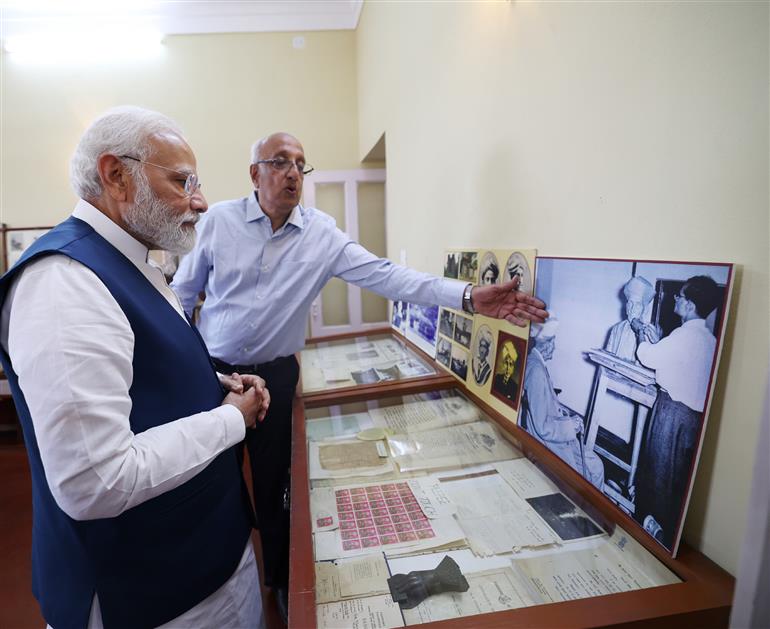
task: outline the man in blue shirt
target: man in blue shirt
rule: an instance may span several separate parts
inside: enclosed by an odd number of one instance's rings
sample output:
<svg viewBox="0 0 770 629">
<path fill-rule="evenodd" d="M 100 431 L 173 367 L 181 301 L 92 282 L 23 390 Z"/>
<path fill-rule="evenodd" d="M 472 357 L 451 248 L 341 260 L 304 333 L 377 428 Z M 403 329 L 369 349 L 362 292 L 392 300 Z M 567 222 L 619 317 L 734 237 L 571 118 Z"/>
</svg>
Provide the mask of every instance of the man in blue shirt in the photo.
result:
<svg viewBox="0 0 770 629">
<path fill-rule="evenodd" d="M 547 318 L 544 302 L 516 290 L 517 283 L 479 287 L 410 270 L 373 255 L 337 228 L 333 218 L 316 209 L 299 205 L 304 176 L 309 170 L 301 143 L 290 134 L 276 133 L 253 144 L 250 173 L 256 192 L 245 198 L 215 204 L 197 225 L 198 240 L 193 251 L 183 259 L 172 284 L 188 314 L 195 306 L 200 292 L 206 292 L 198 326 L 220 373 L 256 373 L 265 379 L 271 393 L 271 407 L 265 420 L 247 436 L 255 499 L 264 556 L 265 584 L 277 589 L 280 602 L 288 582 L 288 513 L 284 508 L 284 490 L 290 462 L 291 405 L 299 370 L 294 354 L 304 346 L 306 324 L 311 304 L 328 280 L 335 276 L 394 300 L 472 310 L 520 325 Z"/>
</svg>

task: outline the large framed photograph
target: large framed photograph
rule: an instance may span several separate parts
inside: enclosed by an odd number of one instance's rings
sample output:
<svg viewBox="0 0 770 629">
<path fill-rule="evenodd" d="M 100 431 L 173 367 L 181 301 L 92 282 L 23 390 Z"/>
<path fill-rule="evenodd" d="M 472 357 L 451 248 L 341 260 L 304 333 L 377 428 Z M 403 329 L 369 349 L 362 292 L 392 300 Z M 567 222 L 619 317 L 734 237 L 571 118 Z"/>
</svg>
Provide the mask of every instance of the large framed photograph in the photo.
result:
<svg viewBox="0 0 770 629">
<path fill-rule="evenodd" d="M 3 255 L 4 271 L 10 269 L 28 248 L 41 236 L 49 231 L 52 227 L 37 227 L 15 228 L 2 226 L 3 238 Z"/>
<path fill-rule="evenodd" d="M 672 554 L 676 555 L 702 443 L 729 305 L 733 276 L 732 264 L 630 260 L 598 260 L 537 257 L 535 294 L 547 303 L 552 316 L 544 325 L 532 325 L 518 423 L 583 475 Z"/>
</svg>

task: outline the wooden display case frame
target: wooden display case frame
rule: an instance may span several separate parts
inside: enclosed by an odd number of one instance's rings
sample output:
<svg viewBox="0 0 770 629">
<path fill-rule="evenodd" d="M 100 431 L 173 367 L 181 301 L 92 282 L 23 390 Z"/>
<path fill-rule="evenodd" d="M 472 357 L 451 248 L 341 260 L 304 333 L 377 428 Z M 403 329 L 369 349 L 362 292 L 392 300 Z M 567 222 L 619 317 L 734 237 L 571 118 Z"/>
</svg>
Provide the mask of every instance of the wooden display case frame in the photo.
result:
<svg viewBox="0 0 770 629">
<path fill-rule="evenodd" d="M 291 529 L 289 599 L 289 627 L 307 629 L 316 628 L 315 579 L 305 423 L 305 409 L 456 388 L 464 394 L 496 423 L 511 442 L 556 483 L 564 493 L 607 530 L 620 526 L 681 579 L 680 583 L 569 601 L 534 606 L 424 624 L 419 626 L 444 629 L 465 628 L 610 627 L 639 628 L 728 627 L 734 584 L 733 577 L 701 553 L 682 542 L 676 560 L 641 530 L 637 522 L 610 504 L 604 495 L 544 445 L 482 401 L 455 378 L 448 375 L 341 389 L 294 399 L 291 482 Z"/>
<path fill-rule="evenodd" d="M 427 381 L 438 384 L 455 381 L 454 377 L 449 374 L 429 355 L 416 345 L 388 326 L 362 332 L 347 333 L 325 337 L 309 338 L 306 342 L 306 346 L 311 346 L 323 342 L 331 342 L 367 336 L 389 335 L 406 345 L 411 350 L 422 360 L 436 370 L 434 374 L 361 385 L 353 385 L 303 393 L 301 376 L 297 390 L 299 396 L 309 404 L 320 406 L 336 404 L 341 397 L 346 397 L 352 394 L 357 398 L 371 392 L 387 390 L 411 392 L 415 383 Z M 300 375 L 301 373 L 301 352 L 300 354 Z"/>
</svg>

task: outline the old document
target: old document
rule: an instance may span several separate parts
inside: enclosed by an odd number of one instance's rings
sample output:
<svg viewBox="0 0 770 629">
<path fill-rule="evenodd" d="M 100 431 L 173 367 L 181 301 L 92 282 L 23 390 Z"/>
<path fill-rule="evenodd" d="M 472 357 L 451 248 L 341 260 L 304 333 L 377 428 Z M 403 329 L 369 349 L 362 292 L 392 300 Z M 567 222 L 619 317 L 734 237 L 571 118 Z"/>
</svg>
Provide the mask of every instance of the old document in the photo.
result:
<svg viewBox="0 0 770 629">
<path fill-rule="evenodd" d="M 323 418 L 307 420 L 305 424 L 307 438 L 312 441 L 318 441 L 330 439 L 349 438 L 353 437 L 360 431 L 373 427 L 373 423 L 368 412 L 343 415 L 339 415 Z"/>
<path fill-rule="evenodd" d="M 496 463 L 495 467 L 501 476 L 516 492 L 520 497 L 525 499 L 555 493 L 559 491 L 555 484 L 529 460 L 523 457 L 518 459 Z"/>
<path fill-rule="evenodd" d="M 441 487 L 444 493 L 457 508 L 456 518 L 464 532 L 470 546 L 477 554 L 484 556 L 507 553 L 527 547 L 538 547 L 554 544 L 559 541 L 552 531 L 523 499 L 496 473 L 484 473 L 468 478 L 463 476 L 451 477 L 442 477 Z"/>
<path fill-rule="evenodd" d="M 387 448 L 383 441 L 342 441 L 338 442 L 309 442 L 308 453 L 310 479 L 341 478 L 357 476 L 372 476 L 384 474 L 394 471 L 393 463 L 387 455 Z"/>
<path fill-rule="evenodd" d="M 453 397 L 407 403 L 402 405 L 371 409 L 369 413 L 374 425 L 391 430 L 395 433 L 410 433 L 474 422 L 481 419 L 478 409 L 465 398 L 457 396 Z"/>
<path fill-rule="evenodd" d="M 538 604 L 529 591 L 526 583 L 510 568 L 506 567 L 468 574 L 464 574 L 470 587 L 468 591 L 462 593 L 448 592 L 429 597 L 412 610 L 403 610 L 404 618 L 409 625 L 513 609 Z"/>
<path fill-rule="evenodd" d="M 660 564 L 660 568 L 639 564 L 635 552 L 625 552 L 625 546 L 631 538 L 625 537 L 626 543 L 620 542 L 620 548 L 617 543 L 621 538 L 605 539 L 594 548 L 550 554 L 545 556 L 522 559 L 512 559 L 512 564 L 522 577 L 528 580 L 532 589 L 547 602 L 556 602 L 640 589 L 677 582 L 677 578 Z"/>
<path fill-rule="evenodd" d="M 354 559 L 331 562 L 316 562 L 315 567 L 316 576 L 315 587 L 317 604 L 326 603 L 346 599 L 364 597 L 375 595 L 388 594 L 390 590 L 387 581 L 390 575 L 384 556 L 380 554 L 373 554 Z"/>
<path fill-rule="evenodd" d="M 403 627 L 404 623 L 399 605 L 393 601 L 390 595 L 360 598 L 318 605 L 316 609 L 317 613 L 317 629 L 388 629 L 394 627 Z"/>
<path fill-rule="evenodd" d="M 471 465 L 516 458 L 522 455 L 501 436 L 492 424 L 487 422 L 476 422 L 468 424 L 410 434 L 396 435 L 387 439 L 394 459 L 402 471 L 437 469 Z"/>
</svg>

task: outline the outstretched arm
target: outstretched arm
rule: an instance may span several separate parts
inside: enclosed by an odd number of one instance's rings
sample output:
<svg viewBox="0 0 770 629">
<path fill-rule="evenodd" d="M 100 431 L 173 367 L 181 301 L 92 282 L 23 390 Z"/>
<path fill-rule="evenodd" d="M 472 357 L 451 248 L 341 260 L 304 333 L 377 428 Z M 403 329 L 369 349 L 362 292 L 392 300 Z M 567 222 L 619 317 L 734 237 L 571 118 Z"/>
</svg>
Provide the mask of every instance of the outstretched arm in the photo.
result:
<svg viewBox="0 0 770 629">
<path fill-rule="evenodd" d="M 518 326 L 525 326 L 527 322 L 542 323 L 550 314 L 545 310 L 546 305 L 543 301 L 518 290 L 519 278 L 515 276 L 511 281 L 498 285 L 473 286 L 471 300 L 476 312 L 493 318 L 504 319 Z"/>
</svg>

